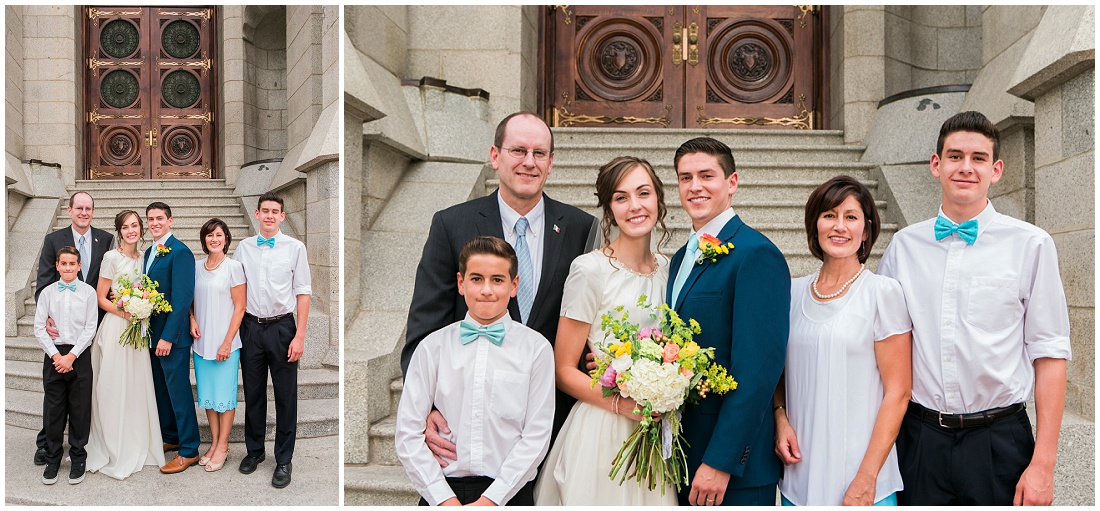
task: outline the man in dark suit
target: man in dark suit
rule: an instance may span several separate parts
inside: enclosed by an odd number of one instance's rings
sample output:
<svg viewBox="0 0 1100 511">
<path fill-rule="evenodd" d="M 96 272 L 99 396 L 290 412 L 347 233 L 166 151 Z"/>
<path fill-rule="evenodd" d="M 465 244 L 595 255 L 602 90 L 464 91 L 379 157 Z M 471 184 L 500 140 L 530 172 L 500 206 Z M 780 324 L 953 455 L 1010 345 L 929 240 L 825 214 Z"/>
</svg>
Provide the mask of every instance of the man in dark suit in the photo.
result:
<svg viewBox="0 0 1100 511">
<path fill-rule="evenodd" d="M 152 374 L 161 430 L 165 451 L 178 450 L 177 456 L 160 468 L 162 473 L 179 473 L 198 461 L 199 433 L 195 408 L 195 400 L 190 381 L 190 364 L 192 339 L 189 328 L 189 310 L 193 301 L 195 282 L 195 259 L 189 248 L 170 233 L 173 218 L 170 207 L 162 202 L 153 202 L 146 209 L 148 230 L 154 238 L 153 245 L 146 250 L 144 256 L 144 273 L 151 279 L 159 283 L 158 291 L 165 295 L 172 308 L 170 313 L 153 315 L 149 321 Z"/>
<path fill-rule="evenodd" d="M 509 311 L 512 318 L 539 332 L 553 344 L 556 336 L 564 285 L 572 260 L 591 248 L 599 227 L 593 217 L 574 207 L 551 199 L 542 192 L 553 163 L 553 135 L 544 121 L 532 113 L 520 112 L 508 116 L 498 124 L 489 160 L 499 176 L 499 191 L 437 212 L 434 216 L 417 271 L 407 323 L 406 342 L 401 355 L 402 371 L 406 370 L 416 347 L 428 334 L 464 318 L 468 309 L 457 288 L 459 252 L 465 243 L 476 236 L 493 236 L 505 239 L 515 248 L 520 259 L 520 292 L 510 302 Z M 428 418 L 427 442 L 444 466 L 444 458 L 454 459 L 454 444 L 440 437 L 436 431 L 448 429 L 445 420 L 436 410 Z M 559 431 L 572 405 L 573 399 L 558 390 L 553 432 Z M 526 256 L 530 263 L 527 276 L 521 259 Z"/>
<path fill-rule="evenodd" d="M 71 220 L 71 225 L 48 234 L 44 240 L 39 260 L 34 297 L 36 302 L 41 291 L 60 279 L 55 263 L 57 250 L 66 246 L 76 247 L 81 254 L 82 269 L 76 277 L 94 288 L 98 285 L 100 267 L 104 254 L 113 248 L 113 235 L 90 225 L 94 216 L 94 201 L 88 192 L 78 191 L 70 197 L 67 212 Z M 46 447 L 45 432 L 43 428 L 38 434 L 34 459 L 35 465 L 46 465 Z M 58 337 L 59 333 L 52 318 L 48 318 L 46 332 L 53 338 Z M 105 311 L 99 309 L 99 321 L 103 318 Z"/>
<path fill-rule="evenodd" d="M 703 332 L 694 338 L 702 348 L 715 347 L 715 361 L 724 366 L 739 383 L 737 389 L 723 396 L 710 395 L 694 406 L 686 407 L 682 420 L 690 485 L 680 490 L 680 505 L 774 505 L 781 464 L 773 452 L 774 426 L 771 404 L 773 391 L 783 370 L 789 328 L 790 274 L 784 257 L 768 238 L 743 223 L 730 207 L 730 200 L 737 188 L 738 177 L 730 148 L 715 139 L 700 137 L 684 143 L 677 151 L 674 160 L 681 203 L 693 223 L 692 235 L 686 246 L 677 251 L 670 263 L 668 299 L 681 318 L 697 320 Z M 729 253 L 712 262 L 698 259 L 698 236 L 705 234 L 717 237 L 723 244 L 733 242 Z"/>
</svg>

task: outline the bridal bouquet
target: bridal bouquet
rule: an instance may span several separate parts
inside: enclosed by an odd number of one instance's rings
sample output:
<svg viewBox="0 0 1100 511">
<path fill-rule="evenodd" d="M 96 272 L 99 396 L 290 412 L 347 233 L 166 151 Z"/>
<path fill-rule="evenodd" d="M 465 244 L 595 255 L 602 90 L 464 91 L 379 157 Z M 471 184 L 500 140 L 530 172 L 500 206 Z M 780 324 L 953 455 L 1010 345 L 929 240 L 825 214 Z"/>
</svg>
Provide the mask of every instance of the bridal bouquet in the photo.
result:
<svg viewBox="0 0 1100 511">
<path fill-rule="evenodd" d="M 643 417 L 617 454 L 609 476 L 613 480 L 622 473 L 619 483 L 630 477 L 652 490 L 660 485 L 663 496 L 666 486 L 673 485 L 678 489 L 687 483 L 687 468 L 680 416 L 685 403 L 695 403 L 709 392 L 720 394 L 736 389 L 737 383 L 721 365 L 714 363 L 714 348 L 701 348 L 692 338 L 702 330 L 694 318 L 685 322 L 666 303 L 655 307 L 648 303 L 645 295 L 638 299 L 638 307 L 651 311 L 650 317 L 657 321 L 658 327 L 642 328 L 630 321 L 622 306 L 616 308 L 615 313 L 622 313 L 618 319 L 610 312 L 602 316 L 601 328 L 605 334 L 605 343 L 598 345 L 598 368 L 592 372 L 592 386 L 601 385 L 604 397 L 616 394 L 626 398 L 632 398 L 642 407 L 632 412 Z M 654 413 L 662 415 L 659 420 L 653 417 Z"/>
<path fill-rule="evenodd" d="M 130 324 L 125 329 L 119 341 L 121 345 L 130 346 L 136 349 L 148 349 L 151 345 L 151 336 L 148 329 L 149 319 L 153 314 L 171 312 L 172 308 L 165 296 L 157 291 L 158 282 L 152 280 L 146 275 L 142 275 L 138 281 L 132 282 L 128 274 L 118 277 L 115 304 L 117 308 L 131 314 Z"/>
</svg>

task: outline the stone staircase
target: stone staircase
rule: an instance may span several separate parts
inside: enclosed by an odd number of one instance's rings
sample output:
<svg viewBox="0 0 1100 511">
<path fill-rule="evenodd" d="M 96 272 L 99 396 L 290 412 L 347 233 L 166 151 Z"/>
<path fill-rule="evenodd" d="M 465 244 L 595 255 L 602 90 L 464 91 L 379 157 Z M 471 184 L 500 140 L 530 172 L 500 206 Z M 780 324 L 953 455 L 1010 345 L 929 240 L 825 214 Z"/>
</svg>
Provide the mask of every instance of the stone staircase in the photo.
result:
<svg viewBox="0 0 1100 511">
<path fill-rule="evenodd" d="M 810 192 L 821 183 L 837 175 L 849 175 L 863 182 L 877 197 L 882 198 L 878 183 L 872 176 L 875 165 L 858 162 L 865 148 L 844 145 L 842 131 L 686 130 L 656 130 L 601 128 L 556 128 L 554 166 L 545 188 L 550 197 L 576 206 L 598 217 L 594 186 L 599 167 L 619 155 L 630 155 L 645 158 L 652 164 L 663 182 L 668 213 L 665 221 L 673 238 L 661 251 L 670 256 L 685 243 L 691 228 L 690 220 L 680 206 L 672 162 L 676 147 L 694 136 L 709 135 L 723 141 L 733 149 L 739 175 L 739 187 L 733 199 L 734 209 L 747 223 L 769 237 L 786 256 L 792 275 L 799 276 L 815 272 L 821 263 L 808 252 L 802 212 Z M 345 505 L 415 505 L 419 499 L 394 453 L 395 418 L 392 414 L 371 424 L 369 431 L 369 462 L 362 465 L 345 465 Z M 869 266 L 874 268 L 897 228 L 895 224 L 885 224 L 873 250 Z M 401 389 L 401 379 L 390 383 L 391 412 L 395 412 Z M 486 194 L 498 188 L 494 174 L 485 181 Z M 880 216 L 885 214 L 886 202 L 881 199 L 878 204 Z"/>
<path fill-rule="evenodd" d="M 164 202 L 171 207 L 174 219 L 171 233 L 189 247 L 198 259 L 204 258 L 198 234 L 203 223 L 214 217 L 221 218 L 228 226 L 233 236 L 230 256 L 240 240 L 254 234 L 251 211 L 241 204 L 239 196 L 222 180 L 121 180 L 117 181 L 78 181 L 70 191 L 86 191 L 94 197 L 96 210 L 92 226 L 114 233 L 114 216 L 123 210 L 132 209 L 144 218 L 145 206 L 154 201 Z M 37 430 L 42 424 L 42 388 L 41 377 L 43 354 L 34 337 L 33 322 L 36 308 L 33 297 L 34 277 L 31 281 L 32 294 L 24 301 L 24 311 L 17 321 L 17 335 L 5 338 L 5 416 L 7 425 Z M 298 376 L 298 438 L 306 438 L 339 434 L 339 370 L 327 367 L 314 369 L 300 369 Z M 268 382 L 268 405 L 267 438 L 273 441 L 275 421 L 272 387 Z M 230 441 L 243 442 L 244 415 L 243 411 L 236 414 Z M 51 230 L 63 228 L 71 223 L 65 211 L 65 198 Z M 202 441 L 210 442 L 207 416 L 200 409 L 198 416 Z M 243 388 L 238 377 L 238 405 L 243 408 Z M 40 245 L 26 248 L 37 253 L 42 249 Z M 151 241 L 147 231 L 143 242 L 146 247 Z M 194 388 L 194 372 L 190 377 Z"/>
</svg>

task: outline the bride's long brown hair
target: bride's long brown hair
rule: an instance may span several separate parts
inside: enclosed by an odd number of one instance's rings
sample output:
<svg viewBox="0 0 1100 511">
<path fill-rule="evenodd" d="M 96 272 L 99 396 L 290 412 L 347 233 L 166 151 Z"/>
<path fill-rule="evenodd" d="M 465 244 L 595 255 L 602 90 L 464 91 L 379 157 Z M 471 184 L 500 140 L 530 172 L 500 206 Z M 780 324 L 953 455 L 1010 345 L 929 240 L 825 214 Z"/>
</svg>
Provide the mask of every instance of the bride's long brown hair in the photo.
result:
<svg viewBox="0 0 1100 511">
<path fill-rule="evenodd" d="M 667 210 L 665 203 L 664 189 L 660 179 L 656 174 L 648 160 L 631 156 L 621 156 L 615 158 L 600 168 L 596 183 L 596 196 L 598 200 L 598 206 L 602 209 L 603 215 L 601 222 L 601 228 L 604 246 L 610 245 L 611 227 L 617 225 L 614 219 L 614 214 L 611 209 L 611 203 L 616 189 L 625 176 L 636 167 L 642 167 L 649 176 L 653 184 L 658 202 L 657 218 L 662 233 L 657 244 L 658 251 L 671 237 L 664 220 Z"/>
<path fill-rule="evenodd" d="M 114 224 L 116 233 L 116 248 L 120 248 L 123 243 L 121 229 L 130 215 L 136 216 L 139 223 L 139 228 L 141 232 L 138 242 L 139 244 L 144 238 L 144 224 L 140 215 L 136 212 L 132 210 L 123 210 L 115 216 Z"/>
</svg>

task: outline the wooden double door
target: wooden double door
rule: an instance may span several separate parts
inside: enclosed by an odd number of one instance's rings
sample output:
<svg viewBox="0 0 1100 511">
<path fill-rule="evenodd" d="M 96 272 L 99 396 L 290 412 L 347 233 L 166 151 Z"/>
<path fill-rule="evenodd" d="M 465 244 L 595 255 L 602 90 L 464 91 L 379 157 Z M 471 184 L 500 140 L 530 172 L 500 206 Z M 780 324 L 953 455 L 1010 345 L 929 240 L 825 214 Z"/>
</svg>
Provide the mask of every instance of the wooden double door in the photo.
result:
<svg viewBox="0 0 1100 511">
<path fill-rule="evenodd" d="M 556 6 L 546 19 L 549 48 L 545 55 L 548 98 L 543 99 L 554 126 L 657 126 L 684 128 L 762 127 L 812 129 L 821 94 L 822 73 L 821 22 L 818 10 L 809 6 Z"/>
<path fill-rule="evenodd" d="M 84 8 L 85 140 L 87 177 L 91 179 L 137 179 L 208 178 L 214 176 L 216 55 L 214 7 L 95 7 Z"/>
</svg>

